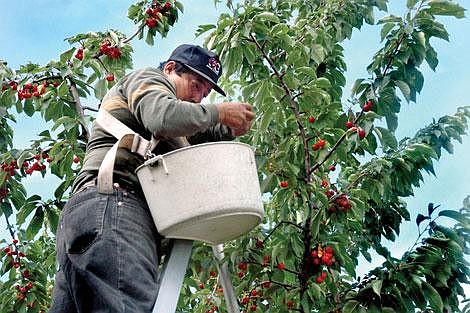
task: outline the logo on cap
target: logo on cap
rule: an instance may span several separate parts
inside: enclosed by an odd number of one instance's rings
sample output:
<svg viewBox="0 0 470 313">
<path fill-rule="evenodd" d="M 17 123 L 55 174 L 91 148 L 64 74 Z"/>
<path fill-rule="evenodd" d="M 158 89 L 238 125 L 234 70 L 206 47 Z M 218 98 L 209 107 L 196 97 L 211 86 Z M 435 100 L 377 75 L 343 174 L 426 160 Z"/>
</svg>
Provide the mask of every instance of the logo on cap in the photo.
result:
<svg viewBox="0 0 470 313">
<path fill-rule="evenodd" d="M 220 63 L 216 58 L 212 57 L 210 59 L 209 57 L 208 64 L 206 66 L 210 69 L 217 75 L 219 75 L 220 69 Z"/>
</svg>

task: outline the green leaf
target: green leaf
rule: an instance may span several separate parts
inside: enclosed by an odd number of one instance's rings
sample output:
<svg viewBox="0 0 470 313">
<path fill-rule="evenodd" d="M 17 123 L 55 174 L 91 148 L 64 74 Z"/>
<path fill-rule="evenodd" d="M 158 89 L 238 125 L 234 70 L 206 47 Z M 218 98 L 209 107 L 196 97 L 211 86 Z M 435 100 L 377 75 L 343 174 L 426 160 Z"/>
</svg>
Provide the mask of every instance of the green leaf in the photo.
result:
<svg viewBox="0 0 470 313">
<path fill-rule="evenodd" d="M 345 313 L 351 313 L 357 311 L 359 307 L 359 302 L 355 300 L 349 300 L 345 305 L 342 312 Z"/>
<path fill-rule="evenodd" d="M 147 31 L 147 35 L 145 41 L 148 45 L 153 46 L 154 44 L 154 35 L 151 31 Z"/>
<path fill-rule="evenodd" d="M 381 127 L 377 127 L 373 128 L 376 129 L 380 131 L 381 138 L 379 138 L 384 148 L 389 147 L 393 149 L 395 149 L 398 147 L 398 143 L 396 138 L 393 134 L 392 132 L 385 128 Z"/>
<path fill-rule="evenodd" d="M 418 214 L 416 219 L 416 223 L 418 227 L 422 221 L 423 222 L 425 220 L 430 219 L 430 217 L 429 216 L 425 216 L 422 214 Z"/>
<path fill-rule="evenodd" d="M 323 215 L 323 210 L 318 209 L 315 214 L 312 220 L 312 236 L 313 238 L 317 238 L 318 232 L 319 234 L 320 225 L 323 219 L 324 213 Z"/>
<path fill-rule="evenodd" d="M 216 28 L 216 25 L 212 24 L 206 24 L 202 25 L 199 25 L 197 29 L 195 34 L 196 36 L 197 37 L 206 32 L 210 30 L 211 29 Z"/>
<path fill-rule="evenodd" d="M 434 48 L 428 45 L 428 49 L 426 50 L 426 54 L 425 59 L 429 66 L 434 72 L 436 68 L 439 62 L 439 61 L 437 57 L 437 53 L 434 49 Z"/>
<path fill-rule="evenodd" d="M 30 117 L 34 115 L 35 109 L 33 104 L 31 100 L 26 100 L 24 103 L 24 108 L 23 108 L 25 113 Z"/>
<path fill-rule="evenodd" d="M 9 202 L 4 202 L 2 201 L 0 206 L 3 214 L 8 218 L 13 212 L 11 205 Z"/>
<path fill-rule="evenodd" d="M 375 293 L 380 297 L 381 295 L 381 291 L 383 283 L 383 280 L 376 280 L 372 282 L 372 288 Z"/>
<path fill-rule="evenodd" d="M 409 102 L 410 100 L 411 91 L 410 88 L 406 82 L 398 80 L 397 79 L 394 83 L 400 90 L 407 101 Z"/>
<path fill-rule="evenodd" d="M 438 215 L 448 217 L 453 219 L 468 227 L 470 223 L 470 220 L 462 214 L 456 211 L 452 210 L 441 210 Z"/>
<path fill-rule="evenodd" d="M 36 207 L 36 204 L 31 202 L 28 202 L 24 204 L 19 211 L 16 216 L 17 222 L 20 225 L 22 225 L 25 221 L 27 217 L 31 214 Z"/>
<path fill-rule="evenodd" d="M 453 16 L 457 18 L 464 18 L 465 16 L 465 9 L 458 4 L 447 0 L 433 0 L 429 2 L 430 9 L 429 10 L 430 14 L 436 15 Z"/>
<path fill-rule="evenodd" d="M 418 1 L 419 0 L 407 0 L 407 7 L 408 9 L 412 9 L 416 4 Z"/>
<path fill-rule="evenodd" d="M 133 20 L 137 18 L 138 14 L 141 10 L 141 6 L 140 6 L 136 4 L 132 4 L 128 9 L 128 18 L 132 20 Z"/>
<path fill-rule="evenodd" d="M 94 89 L 95 97 L 99 99 L 100 100 L 104 97 L 107 91 L 106 82 L 106 80 L 105 79 L 101 79 L 97 81 L 98 82 L 94 85 Z"/>
<path fill-rule="evenodd" d="M 44 219 L 44 212 L 42 208 L 38 208 L 35 213 L 35 214 L 32 219 L 26 230 L 26 238 L 29 240 L 33 240 L 34 238 L 42 227 Z"/>
<path fill-rule="evenodd" d="M 275 14 L 271 12 L 265 12 L 267 11 L 260 13 L 255 16 L 254 19 L 259 20 L 265 20 L 276 23 L 279 23 L 279 19 Z"/>
<path fill-rule="evenodd" d="M 64 52 L 60 55 L 60 62 L 65 64 L 66 62 L 70 60 L 75 50 L 75 47 L 73 47 L 68 50 Z"/>
<path fill-rule="evenodd" d="M 395 24 L 393 23 L 385 23 L 381 30 L 381 42 L 383 41 L 390 32 L 395 26 Z"/>
<path fill-rule="evenodd" d="M 422 286 L 423 292 L 427 300 L 432 308 L 435 312 L 442 312 L 443 310 L 443 303 L 441 297 L 437 291 L 428 283 L 423 281 Z"/>
</svg>

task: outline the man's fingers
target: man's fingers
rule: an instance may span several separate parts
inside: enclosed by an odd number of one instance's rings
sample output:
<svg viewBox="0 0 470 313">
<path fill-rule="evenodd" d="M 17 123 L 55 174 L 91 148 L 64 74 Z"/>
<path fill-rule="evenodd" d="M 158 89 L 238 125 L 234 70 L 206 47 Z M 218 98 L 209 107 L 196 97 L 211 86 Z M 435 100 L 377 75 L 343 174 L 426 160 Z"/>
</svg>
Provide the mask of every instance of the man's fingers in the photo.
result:
<svg viewBox="0 0 470 313">
<path fill-rule="evenodd" d="M 250 121 L 254 119 L 255 115 L 253 112 L 249 111 L 248 110 L 245 114 L 247 120 Z"/>
</svg>

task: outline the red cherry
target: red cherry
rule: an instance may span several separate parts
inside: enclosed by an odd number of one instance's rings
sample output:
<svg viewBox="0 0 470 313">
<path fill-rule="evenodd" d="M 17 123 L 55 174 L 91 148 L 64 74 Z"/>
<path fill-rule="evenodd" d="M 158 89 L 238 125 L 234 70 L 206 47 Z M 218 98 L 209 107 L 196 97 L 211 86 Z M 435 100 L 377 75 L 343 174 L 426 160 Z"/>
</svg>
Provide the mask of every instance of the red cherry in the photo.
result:
<svg viewBox="0 0 470 313">
<path fill-rule="evenodd" d="M 325 253 L 332 254 L 333 254 L 334 250 L 333 247 L 329 246 L 328 245 L 325 249 Z"/>
<path fill-rule="evenodd" d="M 282 262 L 278 264 L 278 268 L 281 270 L 284 270 L 285 268 L 285 264 Z"/>
<path fill-rule="evenodd" d="M 25 287 L 21 287 L 20 290 L 20 292 L 24 294 L 25 292 L 26 294 L 27 290 Z"/>
<path fill-rule="evenodd" d="M 244 276 L 244 272 L 240 271 L 239 273 L 238 271 L 238 276 L 239 278 L 243 278 Z"/>
<path fill-rule="evenodd" d="M 153 14 L 153 10 L 150 8 L 149 8 L 146 10 L 146 14 L 150 16 L 154 15 Z"/>
<path fill-rule="evenodd" d="M 353 127 L 354 125 L 355 124 L 351 121 L 347 121 L 345 124 L 346 128 L 349 129 Z"/>
<path fill-rule="evenodd" d="M 108 75 L 107 73 L 106 80 L 112 82 L 110 81 L 114 81 L 115 78 L 113 73 L 109 73 Z"/>
<path fill-rule="evenodd" d="M 33 87 L 31 83 L 26 83 L 25 85 L 24 83 L 23 89 L 32 89 L 32 87 Z"/>
<path fill-rule="evenodd" d="M 336 169 L 337 168 L 333 165 L 332 164 L 329 168 L 330 171 L 335 171 Z"/>
<path fill-rule="evenodd" d="M 326 142 L 325 140 L 321 139 L 319 140 L 317 141 L 319 142 L 317 142 L 321 149 L 322 148 L 325 146 Z"/>
<path fill-rule="evenodd" d="M 365 138 L 366 134 L 365 130 L 361 129 L 360 129 L 358 133 L 359 138 L 361 139 Z"/>
<path fill-rule="evenodd" d="M 269 281 L 265 281 L 264 283 L 263 281 L 262 287 L 266 289 L 270 288 L 271 282 Z"/>
<path fill-rule="evenodd" d="M 27 270 L 26 269 L 23 273 L 23 277 L 27 278 L 28 276 L 29 278 L 29 271 Z"/>
<path fill-rule="evenodd" d="M 200 283 L 199 286 L 200 289 L 204 289 L 204 284 L 202 283 Z"/>
<path fill-rule="evenodd" d="M 33 94 L 34 97 L 39 97 L 40 95 L 41 94 L 37 91 L 36 90 Z"/>
<path fill-rule="evenodd" d="M 246 262 L 240 262 L 238 266 L 239 269 L 243 271 L 246 271 L 247 270 L 247 266 L 248 266 Z"/>
<path fill-rule="evenodd" d="M 311 253 L 311 257 L 316 258 L 318 255 L 318 251 L 316 250 L 312 250 Z"/>
<path fill-rule="evenodd" d="M 80 162 L 80 158 L 78 156 L 74 156 L 73 161 L 75 163 L 79 163 Z"/>
<path fill-rule="evenodd" d="M 30 290 L 31 288 L 32 290 L 33 286 L 32 282 L 30 282 L 26 285 L 26 289 Z"/>
<path fill-rule="evenodd" d="M 295 303 L 294 302 L 293 300 L 288 300 L 286 304 L 288 308 L 288 309 L 292 309 L 293 308 Z"/>
<path fill-rule="evenodd" d="M 165 11 L 166 10 L 169 10 L 171 7 L 171 3 L 170 2 L 166 2 L 164 6 Z"/>
<path fill-rule="evenodd" d="M 323 282 L 324 278 L 322 276 L 318 276 L 316 279 L 316 282 L 320 284 L 321 283 Z"/>
<path fill-rule="evenodd" d="M 102 54 L 107 54 L 109 50 L 110 44 L 109 42 L 105 42 L 101 44 L 99 50 Z"/>
<path fill-rule="evenodd" d="M 363 107 L 363 111 L 366 112 L 370 111 L 373 106 L 374 102 L 372 100 L 368 100 L 364 105 Z"/>
<path fill-rule="evenodd" d="M 312 150 L 315 151 L 319 150 L 320 149 L 320 145 L 317 143 L 316 143 L 312 145 Z"/>
<path fill-rule="evenodd" d="M 149 28 L 153 28 L 157 25 L 157 21 L 156 18 L 152 17 L 150 17 L 146 19 L 146 24 Z"/>
<path fill-rule="evenodd" d="M 217 274 L 213 271 L 211 271 L 210 274 L 211 277 L 215 277 L 216 275 Z"/>
<path fill-rule="evenodd" d="M 18 242 L 18 240 L 17 239 L 13 239 L 12 243 L 15 244 L 19 243 Z"/>
<path fill-rule="evenodd" d="M 83 53 L 76 52 L 78 53 L 75 54 L 75 58 L 81 61 L 82 59 L 83 61 Z"/>
<path fill-rule="evenodd" d="M 9 253 L 11 251 L 10 247 L 5 247 L 3 250 L 4 253 Z"/>
<path fill-rule="evenodd" d="M 281 181 L 279 185 L 280 185 L 281 188 L 287 188 L 288 186 L 288 181 Z"/>
<path fill-rule="evenodd" d="M 257 310 L 257 306 L 254 304 L 250 306 L 250 310 L 252 311 L 256 311 Z"/>
<path fill-rule="evenodd" d="M 252 298 L 253 297 L 256 297 L 257 295 L 257 291 L 254 289 L 253 289 L 250 294 Z"/>
<path fill-rule="evenodd" d="M 248 304 L 250 300 L 249 296 L 244 296 L 241 301 L 241 304 L 244 305 Z"/>
<path fill-rule="evenodd" d="M 308 118 L 309 123 L 314 123 L 316 121 L 315 117 L 311 116 Z"/>
</svg>

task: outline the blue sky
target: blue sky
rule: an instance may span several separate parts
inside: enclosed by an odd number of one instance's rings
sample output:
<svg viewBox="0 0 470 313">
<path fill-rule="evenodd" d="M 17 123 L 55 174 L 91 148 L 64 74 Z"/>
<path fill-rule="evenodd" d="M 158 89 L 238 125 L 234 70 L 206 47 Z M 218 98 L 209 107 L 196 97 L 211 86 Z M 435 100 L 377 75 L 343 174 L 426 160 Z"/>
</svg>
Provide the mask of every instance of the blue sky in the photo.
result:
<svg viewBox="0 0 470 313">
<path fill-rule="evenodd" d="M 13 69 L 28 62 L 44 64 L 57 57 L 70 46 L 62 39 L 76 34 L 89 31 L 103 31 L 110 28 L 118 29 L 129 35 L 133 33 L 136 27 L 126 17 L 130 1 L 88 0 L 63 1 L 55 0 L 33 1 L 3 1 L 0 13 L 0 59 L 6 60 Z M 425 79 L 424 88 L 416 103 L 402 104 L 399 127 L 397 131 L 398 139 L 407 136 L 412 137 L 417 130 L 443 115 L 451 115 L 456 112 L 457 107 L 470 104 L 468 97 L 470 86 L 470 59 L 467 54 L 470 47 L 470 37 L 468 33 L 470 22 L 469 18 L 461 19 L 442 18 L 450 34 L 450 42 L 435 40 L 433 44 L 438 53 L 440 63 L 435 73 L 424 65 L 423 72 Z M 443 208 L 457 209 L 461 207 L 463 198 L 470 193 L 470 163 L 467 158 L 470 153 L 470 136 L 466 136 L 462 144 L 456 143 L 453 156 L 444 151 L 440 162 L 435 164 L 436 177 L 426 175 L 421 187 L 415 191 L 415 197 L 406 199 L 413 220 L 403 226 L 402 235 L 398 242 L 390 246 L 391 250 L 397 252 L 405 251 L 416 238 L 416 227 L 414 219 L 419 212 L 425 213 L 428 202 L 441 204 Z M 201 44 L 204 38 L 195 38 L 194 33 L 197 25 L 216 22 L 218 15 L 212 0 L 181 0 L 185 6 L 185 11 L 180 20 L 164 40 L 157 39 L 154 47 L 149 47 L 142 41 L 133 41 L 135 68 L 156 65 L 167 57 L 176 45 L 189 42 Z M 348 69 L 345 93 L 349 95 L 349 90 L 355 78 L 368 77 L 365 69 L 380 46 L 379 28 L 366 25 L 362 30 L 354 32 L 352 40 L 344 45 Z M 32 123 L 27 119 L 19 119 L 15 129 L 15 148 L 22 148 L 39 133 L 44 125 L 39 121 Z M 406 0 L 391 0 L 390 11 L 397 15 L 404 15 Z M 45 182 L 38 176 L 31 179 L 31 193 L 41 193 Z M 465 1 L 461 0 L 461 4 L 468 5 Z M 377 259 L 378 264 L 382 261 Z"/>
</svg>

